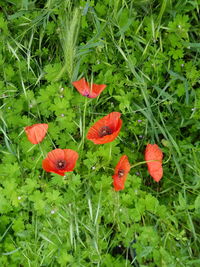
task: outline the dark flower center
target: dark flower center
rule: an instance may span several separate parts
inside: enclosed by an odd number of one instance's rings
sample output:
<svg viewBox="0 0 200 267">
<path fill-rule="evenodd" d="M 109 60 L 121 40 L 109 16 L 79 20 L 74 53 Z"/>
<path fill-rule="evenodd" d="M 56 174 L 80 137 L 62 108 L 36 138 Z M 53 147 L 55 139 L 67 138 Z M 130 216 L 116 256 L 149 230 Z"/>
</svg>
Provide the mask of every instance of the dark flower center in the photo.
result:
<svg viewBox="0 0 200 267">
<path fill-rule="evenodd" d="M 64 160 L 58 160 L 56 163 L 56 167 L 61 170 L 65 168 L 66 166 L 66 161 Z"/>
<path fill-rule="evenodd" d="M 90 98 L 90 95 L 88 91 L 84 91 L 83 96 L 85 96 L 89 98 Z"/>
<path fill-rule="evenodd" d="M 124 174 L 124 170 L 120 169 L 118 172 L 118 177 L 121 178 Z"/>
<path fill-rule="evenodd" d="M 104 126 L 100 128 L 99 133 L 99 137 L 103 137 L 107 135 L 111 135 L 113 133 L 111 128 L 108 126 Z"/>
</svg>

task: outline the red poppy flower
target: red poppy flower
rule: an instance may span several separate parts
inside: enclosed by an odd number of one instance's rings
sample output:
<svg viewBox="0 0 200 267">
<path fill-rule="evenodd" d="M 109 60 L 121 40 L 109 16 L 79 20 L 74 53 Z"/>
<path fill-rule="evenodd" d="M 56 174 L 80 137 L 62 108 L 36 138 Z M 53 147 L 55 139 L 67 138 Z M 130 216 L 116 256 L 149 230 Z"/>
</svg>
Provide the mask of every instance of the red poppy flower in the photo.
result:
<svg viewBox="0 0 200 267">
<path fill-rule="evenodd" d="M 25 131 L 28 139 L 32 144 L 37 144 L 41 142 L 44 138 L 47 132 L 48 128 L 48 124 L 33 124 L 35 125 L 25 127 Z"/>
<path fill-rule="evenodd" d="M 117 112 L 112 112 L 95 123 L 89 130 L 87 135 L 87 139 L 91 140 L 93 143 L 98 144 L 102 144 L 112 142 L 118 135 L 120 131 L 122 124 L 122 120 L 120 119 L 121 113 Z"/>
<path fill-rule="evenodd" d="M 74 168 L 76 164 L 76 162 L 78 158 L 78 154 L 76 151 L 69 149 L 55 149 L 48 153 L 46 158 L 43 160 L 42 165 L 43 169 L 48 172 L 51 172 L 56 173 L 62 176 L 66 175 L 65 174 L 65 172 L 68 172 L 73 171 Z"/>
<path fill-rule="evenodd" d="M 149 173 L 156 182 L 159 182 L 163 175 L 163 171 L 162 164 L 163 155 L 162 151 L 158 146 L 157 144 L 148 144 L 145 150 L 145 161 L 149 161 L 154 160 L 156 161 L 148 162 L 147 163 Z"/>
<path fill-rule="evenodd" d="M 95 98 L 105 89 L 106 85 L 104 84 L 90 84 L 84 79 L 86 78 L 83 78 L 77 81 L 73 82 L 72 81 L 73 86 L 78 90 L 80 94 L 89 98 Z"/>
<path fill-rule="evenodd" d="M 112 177 L 113 179 L 113 183 L 115 191 L 123 190 L 124 189 L 124 185 L 128 174 L 130 170 L 130 164 L 126 155 L 123 155 L 120 159 L 117 165 L 116 166 L 114 174 Z"/>
</svg>

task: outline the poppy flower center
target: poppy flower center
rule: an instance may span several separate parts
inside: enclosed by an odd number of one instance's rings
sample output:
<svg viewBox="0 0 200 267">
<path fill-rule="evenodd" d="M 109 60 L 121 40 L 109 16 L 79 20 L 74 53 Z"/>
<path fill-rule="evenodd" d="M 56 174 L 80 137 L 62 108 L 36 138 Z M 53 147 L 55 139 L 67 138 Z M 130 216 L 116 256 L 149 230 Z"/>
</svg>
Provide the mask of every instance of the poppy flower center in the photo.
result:
<svg viewBox="0 0 200 267">
<path fill-rule="evenodd" d="M 124 170 L 120 169 L 118 172 L 118 177 L 121 178 L 124 174 Z"/>
<path fill-rule="evenodd" d="M 56 167 L 61 170 L 65 168 L 66 166 L 66 161 L 64 160 L 58 160 L 56 163 Z"/>
<path fill-rule="evenodd" d="M 83 96 L 85 96 L 89 98 L 90 98 L 90 95 L 88 91 L 84 91 L 83 94 Z"/>
<path fill-rule="evenodd" d="M 104 127 L 100 128 L 99 133 L 99 137 L 103 137 L 107 135 L 111 135 L 112 133 L 112 129 L 108 126 L 102 126 Z"/>
</svg>

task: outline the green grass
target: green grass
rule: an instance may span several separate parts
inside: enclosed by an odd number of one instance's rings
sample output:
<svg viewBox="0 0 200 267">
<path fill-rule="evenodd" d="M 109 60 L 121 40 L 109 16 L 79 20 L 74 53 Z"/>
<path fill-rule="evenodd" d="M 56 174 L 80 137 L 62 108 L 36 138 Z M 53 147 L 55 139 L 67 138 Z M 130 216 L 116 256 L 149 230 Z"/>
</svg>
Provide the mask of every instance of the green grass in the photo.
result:
<svg viewBox="0 0 200 267">
<path fill-rule="evenodd" d="M 0 266 L 72 266 L 98 266 L 102 267 L 143 266 L 161 267 L 178 266 L 199 266 L 200 227 L 199 229 L 200 209 L 199 119 L 200 115 L 199 65 L 199 0 L 190 1 L 184 0 L 134 0 L 71 1 L 51 0 L 25 1 L 9 0 L 1 1 L 0 28 L 0 66 L 0 130 L 1 134 L 0 139 Z M 112 111 L 119 111 L 122 115 L 123 125 L 118 138 L 109 144 L 95 145 L 85 137 L 90 126 L 96 121 Z M 66 173 L 65 177 L 43 171 L 41 164 L 47 153 L 56 148 L 68 148 L 76 150 L 80 155 L 74 172 Z M 148 175 L 146 164 L 136 164 L 144 161 L 144 150 L 148 143 L 157 143 L 164 153 L 164 176 L 158 184 Z M 113 191 L 112 177 L 116 164 L 124 153 L 128 156 L 131 165 L 136 165 L 129 173 L 124 190 L 117 192 Z M 83 77 L 94 83 L 107 85 L 106 89 L 96 99 L 88 99 L 79 94 L 71 83 Z M 41 144 L 33 145 L 26 138 L 24 127 L 35 123 L 48 123 L 49 127 L 47 135 Z"/>
</svg>

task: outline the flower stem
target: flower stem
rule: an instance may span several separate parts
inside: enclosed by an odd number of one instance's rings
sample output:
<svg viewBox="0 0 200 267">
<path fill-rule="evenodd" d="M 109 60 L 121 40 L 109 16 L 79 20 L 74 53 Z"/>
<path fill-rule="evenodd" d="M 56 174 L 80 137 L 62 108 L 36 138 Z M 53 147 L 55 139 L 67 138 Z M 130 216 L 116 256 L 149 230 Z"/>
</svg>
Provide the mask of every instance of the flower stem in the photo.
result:
<svg viewBox="0 0 200 267">
<path fill-rule="evenodd" d="M 109 163 L 111 158 L 112 152 L 112 141 L 110 144 L 109 154 L 109 158 L 108 161 Z"/>
<path fill-rule="evenodd" d="M 149 162 L 153 162 L 158 161 L 160 162 L 160 160 L 151 160 L 147 161 L 143 161 L 135 164 L 130 167 L 133 168 L 140 165 L 145 164 Z M 171 157 L 171 153 L 169 157 L 165 162 L 162 162 L 163 165 L 167 163 L 170 159 Z"/>
<path fill-rule="evenodd" d="M 145 164 L 149 162 L 153 162 L 157 161 L 161 162 L 158 160 L 151 160 L 147 161 L 143 161 L 135 164 L 130 167 L 133 168 L 140 165 Z"/>
<path fill-rule="evenodd" d="M 82 138 L 81 142 L 79 146 L 80 148 L 82 145 L 82 150 L 84 147 L 85 133 L 85 127 L 86 115 L 88 100 L 87 96 L 85 99 L 85 101 L 83 113 L 83 118 L 82 122 L 83 120 L 82 131 Z"/>
</svg>

